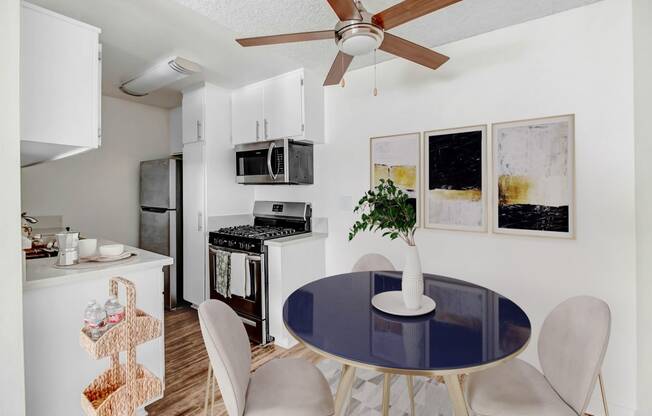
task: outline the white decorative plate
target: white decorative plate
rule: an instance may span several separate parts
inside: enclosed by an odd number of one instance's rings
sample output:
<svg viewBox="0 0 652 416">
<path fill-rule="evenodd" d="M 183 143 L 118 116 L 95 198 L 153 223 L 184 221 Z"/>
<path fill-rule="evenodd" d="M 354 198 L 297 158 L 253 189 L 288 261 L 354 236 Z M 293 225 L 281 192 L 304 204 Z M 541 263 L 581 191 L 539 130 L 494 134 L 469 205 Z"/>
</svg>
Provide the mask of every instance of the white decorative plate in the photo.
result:
<svg viewBox="0 0 652 416">
<path fill-rule="evenodd" d="M 130 252 L 124 252 L 119 255 L 115 256 L 96 256 L 84 258 L 80 259 L 83 261 L 94 262 L 112 262 L 127 259 L 131 257 L 136 255 L 136 253 Z"/>
<path fill-rule="evenodd" d="M 415 310 L 406 308 L 403 301 L 402 292 L 400 291 L 388 291 L 376 295 L 372 298 L 371 302 L 374 307 L 383 312 L 394 315 L 405 316 L 418 316 L 426 314 L 433 311 L 436 307 L 436 302 L 431 298 L 425 295 L 422 295 L 421 307 Z"/>
</svg>

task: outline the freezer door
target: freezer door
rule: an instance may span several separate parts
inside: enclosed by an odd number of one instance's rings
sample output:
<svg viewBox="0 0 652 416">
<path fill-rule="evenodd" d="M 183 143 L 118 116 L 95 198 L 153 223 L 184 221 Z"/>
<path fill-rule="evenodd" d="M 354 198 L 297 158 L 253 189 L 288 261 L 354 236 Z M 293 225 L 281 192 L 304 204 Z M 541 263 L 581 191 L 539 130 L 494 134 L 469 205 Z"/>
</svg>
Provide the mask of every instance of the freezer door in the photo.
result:
<svg viewBox="0 0 652 416">
<path fill-rule="evenodd" d="M 140 171 L 140 206 L 145 207 L 176 209 L 176 160 L 172 159 L 161 159 L 141 162 Z"/>
<path fill-rule="evenodd" d="M 160 210 L 153 210 L 145 208 L 141 208 L 140 229 L 140 237 L 139 245 L 141 249 L 172 257 L 174 258 L 174 263 L 170 266 L 164 267 L 164 301 L 166 309 L 174 309 L 177 305 L 180 293 L 179 280 L 180 276 L 177 272 L 176 239 L 176 211 Z"/>
<path fill-rule="evenodd" d="M 166 210 L 158 211 L 152 211 L 141 208 L 140 231 L 140 248 L 145 250 L 164 255 L 170 256 L 170 234 L 175 231 L 170 228 L 170 218 L 172 213 Z"/>
</svg>

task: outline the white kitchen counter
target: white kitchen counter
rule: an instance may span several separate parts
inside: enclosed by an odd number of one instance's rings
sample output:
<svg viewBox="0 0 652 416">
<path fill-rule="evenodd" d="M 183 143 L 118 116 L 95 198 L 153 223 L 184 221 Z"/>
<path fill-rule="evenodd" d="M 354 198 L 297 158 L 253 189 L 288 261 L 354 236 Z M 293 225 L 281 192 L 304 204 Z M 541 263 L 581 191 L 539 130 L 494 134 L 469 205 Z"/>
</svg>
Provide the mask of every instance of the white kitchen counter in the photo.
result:
<svg viewBox="0 0 652 416">
<path fill-rule="evenodd" d="M 83 416 L 79 402 L 81 392 L 92 380 L 110 365 L 108 358 L 93 361 L 79 344 L 79 335 L 83 322 L 83 313 L 88 301 L 92 299 L 104 303 L 109 296 L 109 279 L 118 275 L 132 281 L 136 288 L 136 306 L 159 320 L 164 321 L 164 266 L 172 264 L 173 259 L 125 245 L 126 250 L 138 254 L 127 261 L 116 263 L 101 263 L 91 269 L 63 269 L 54 267 L 57 258 L 27 260 L 23 294 L 23 313 L 27 415 L 52 415 Z M 165 373 L 164 338 L 160 337 L 137 346 L 137 360 L 158 377 L 163 378 Z M 126 302 L 124 288 L 119 286 L 119 300 L 124 306 Z M 111 243 L 102 239 L 98 245 Z"/>
<path fill-rule="evenodd" d="M 317 240 L 325 239 L 329 236 L 327 233 L 311 232 L 313 233 L 308 233 L 273 239 L 265 241 L 265 245 L 271 247 L 285 247 L 296 244 L 301 244 L 311 242 Z"/>
<path fill-rule="evenodd" d="M 106 277 L 108 270 L 115 276 L 136 271 L 169 265 L 173 264 L 173 259 L 168 257 L 125 245 L 125 252 L 135 252 L 137 255 L 127 260 L 114 263 L 99 263 L 91 268 L 79 269 L 72 268 L 68 269 L 55 267 L 57 259 L 53 258 L 35 259 L 27 260 L 23 285 L 23 291 L 63 284 L 71 284 L 79 281 Z M 114 244 L 107 240 L 98 240 L 98 246 L 106 244 Z"/>
</svg>

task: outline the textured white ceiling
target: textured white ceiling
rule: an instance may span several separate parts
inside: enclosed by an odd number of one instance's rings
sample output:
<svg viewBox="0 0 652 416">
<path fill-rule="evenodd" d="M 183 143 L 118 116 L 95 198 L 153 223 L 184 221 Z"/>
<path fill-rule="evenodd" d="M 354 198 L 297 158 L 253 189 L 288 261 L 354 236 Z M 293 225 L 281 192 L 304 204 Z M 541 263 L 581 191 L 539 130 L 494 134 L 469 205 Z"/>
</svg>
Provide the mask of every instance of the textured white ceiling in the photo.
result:
<svg viewBox="0 0 652 416">
<path fill-rule="evenodd" d="M 595 2 L 600 0 L 465 0 L 393 29 L 391 33 L 428 47 L 434 47 L 458 40 Z M 328 29 L 333 28 L 338 20 L 326 0 L 173 0 L 211 19 L 242 37 Z M 332 40 L 260 47 L 291 58 L 308 67 L 328 69 L 338 50 Z M 362 0 L 363 5 L 369 12 L 376 13 L 401 1 L 397 0 Z M 373 55 L 355 58 L 350 68 L 355 69 L 373 64 Z M 379 62 L 393 57 L 380 51 L 376 57 Z"/>
<path fill-rule="evenodd" d="M 102 29 L 101 40 L 104 49 L 103 72 L 103 93 L 168 108 L 178 105 L 182 88 L 203 80 L 232 88 L 273 76 L 302 66 L 320 71 L 325 75 L 337 52 L 334 42 L 330 40 L 242 49 L 233 39 L 240 37 L 334 28 L 337 18 L 325 0 L 29 0 L 36 4 L 98 27 Z M 459 3 L 394 29 L 390 32 L 426 46 L 433 47 L 489 31 L 595 2 L 600 0 L 464 0 Z M 204 72 L 173 84 L 169 87 L 142 98 L 131 98 L 118 90 L 121 82 L 137 74 L 158 61 L 172 55 L 179 55 L 203 65 Z M 397 3 L 397 0 L 362 0 L 368 10 L 373 13 Z M 373 55 L 355 58 L 352 69 L 373 64 Z M 378 53 L 378 61 L 389 59 L 389 55 Z"/>
</svg>

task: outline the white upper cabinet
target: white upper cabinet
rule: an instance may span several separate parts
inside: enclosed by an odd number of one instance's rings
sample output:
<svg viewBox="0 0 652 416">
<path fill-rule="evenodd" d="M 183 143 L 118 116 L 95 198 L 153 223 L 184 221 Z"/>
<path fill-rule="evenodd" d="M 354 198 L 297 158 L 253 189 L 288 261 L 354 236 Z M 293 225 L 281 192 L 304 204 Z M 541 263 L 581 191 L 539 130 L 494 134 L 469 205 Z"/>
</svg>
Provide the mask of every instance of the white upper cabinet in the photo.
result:
<svg viewBox="0 0 652 416">
<path fill-rule="evenodd" d="M 253 140 L 260 140 L 264 138 L 264 115 L 263 111 L 264 101 L 264 89 L 259 84 L 234 91 L 231 96 L 232 117 L 231 121 L 232 125 L 232 140 L 233 144 L 247 143 Z"/>
<path fill-rule="evenodd" d="M 324 142 L 324 111 L 323 90 L 319 78 L 302 69 L 241 88 L 232 92 L 232 141 L 233 145 L 258 141 L 282 139 L 308 140 L 318 143 Z"/>
<path fill-rule="evenodd" d="M 99 41 L 99 29 L 23 1 L 22 8 L 21 41 L 21 147 L 22 165 L 34 164 L 47 159 L 55 159 L 61 156 L 99 147 L 101 140 L 101 51 Z"/>
<path fill-rule="evenodd" d="M 269 140 L 273 140 L 291 137 L 297 137 L 299 138 L 303 136 L 303 74 L 299 72 L 292 72 L 266 83 L 264 91 L 264 130 L 266 134 L 265 138 Z"/>
<path fill-rule="evenodd" d="M 204 88 L 197 88 L 183 93 L 182 104 L 182 140 L 184 144 L 200 141 L 204 140 L 205 102 L 205 92 Z"/>
</svg>

